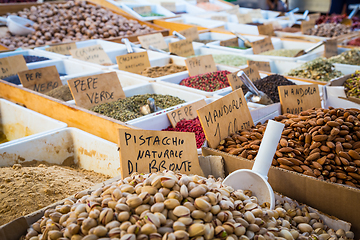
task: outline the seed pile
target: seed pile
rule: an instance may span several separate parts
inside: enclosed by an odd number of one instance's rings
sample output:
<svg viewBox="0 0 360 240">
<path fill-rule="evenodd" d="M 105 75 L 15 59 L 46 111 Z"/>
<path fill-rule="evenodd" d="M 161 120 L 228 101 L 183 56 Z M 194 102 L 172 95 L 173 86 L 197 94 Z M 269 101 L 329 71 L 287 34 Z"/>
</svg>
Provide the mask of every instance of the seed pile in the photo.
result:
<svg viewBox="0 0 360 240">
<path fill-rule="evenodd" d="M 354 187 L 360 188 L 360 118 L 360 110 L 339 108 L 335 109 L 330 107 L 329 109 L 313 109 L 301 112 L 299 115 L 286 114 L 275 117 L 275 120 L 284 123 L 285 127 L 282 133 L 282 137 L 276 151 L 272 164 L 281 168 L 311 176 L 319 179 L 348 185 Z M 222 140 L 217 149 L 249 159 L 254 159 L 258 151 L 260 143 L 266 128 L 266 124 L 260 124 L 247 130 L 240 131 Z"/>
<path fill-rule="evenodd" d="M 360 98 L 360 71 L 358 70 L 353 74 L 352 74 L 350 78 L 345 81 L 344 85 L 346 96 Z"/>
<path fill-rule="evenodd" d="M 360 49 L 353 49 L 348 51 L 347 51 L 340 54 L 336 56 L 331 57 L 327 60 L 332 63 L 348 64 L 353 65 L 360 65 Z"/>
<path fill-rule="evenodd" d="M 140 112 L 140 107 L 147 104 L 147 99 L 152 98 L 155 100 L 156 106 L 162 109 L 168 108 L 186 102 L 180 98 L 169 95 L 155 94 L 145 94 L 143 95 L 136 95 L 108 103 L 101 104 L 92 108 L 90 110 L 104 115 L 124 122 L 137 118 L 142 116 Z"/>
<path fill-rule="evenodd" d="M 155 31 L 155 30 L 134 20 L 129 20 L 122 16 L 116 14 L 99 6 L 88 4 L 84 1 L 68 1 L 64 3 L 56 4 L 45 3 L 39 6 L 32 6 L 16 13 L 16 15 L 29 19 L 36 23 L 32 26 L 35 30 L 35 32 L 26 36 L 14 36 L 9 33 L 4 37 L 0 39 L 0 43 L 11 49 L 20 47 L 48 45 L 57 43 L 93 39 L 106 39 L 112 37 L 122 37 L 143 34 L 147 34 Z"/>
<path fill-rule="evenodd" d="M 60 239 L 58 238 L 93 240 L 99 239 L 142 240 L 150 239 L 154 240 L 223 239 L 275 239 L 279 237 L 283 239 L 315 239 L 354 239 L 354 233 L 340 229 L 335 232 L 323 223 L 318 213 L 309 211 L 307 206 L 300 207 L 298 203 L 289 199 L 276 201 L 276 210 L 269 210 L 267 203 L 260 205 L 250 191 L 235 190 L 228 186 L 222 184 L 222 179 L 206 178 L 195 175 L 189 176 L 168 171 L 163 173 L 143 174 L 133 174 L 123 180 L 109 184 L 92 192 L 84 191 L 77 193 L 74 198 L 70 198 L 54 209 L 48 209 L 42 218 L 30 226 L 27 232 L 26 239 L 43 236 L 41 239 Z"/>
<path fill-rule="evenodd" d="M 155 78 L 165 76 L 171 74 L 177 73 L 178 72 L 187 71 L 187 70 L 186 66 L 181 66 L 173 64 L 168 64 L 164 66 L 147 67 L 144 71 L 143 70 L 140 74 L 147 77 Z"/>
<path fill-rule="evenodd" d="M 198 117 L 194 118 L 196 119 L 186 120 L 182 120 L 177 123 L 175 128 L 174 128 L 171 126 L 165 129 L 162 129 L 162 131 L 168 131 L 187 132 L 193 132 L 195 133 L 197 148 L 199 149 L 204 144 L 205 140 L 205 135 Z"/>
<path fill-rule="evenodd" d="M 343 73 L 335 69 L 334 65 L 326 59 L 322 58 L 317 58 L 317 59 L 307 62 L 299 67 L 298 69 L 294 69 L 290 71 L 287 75 L 291 76 L 322 81 L 328 81 L 337 77 L 339 77 L 343 75 Z"/>
<path fill-rule="evenodd" d="M 204 91 L 211 92 L 219 90 L 226 87 L 230 86 L 229 84 L 226 76 L 232 72 L 230 72 L 226 70 L 222 70 L 224 71 L 220 71 L 203 74 L 186 78 L 181 81 L 180 84 L 181 85 L 193 88 L 199 89 Z"/>
<path fill-rule="evenodd" d="M 237 49 L 244 50 L 249 49 L 247 47 L 235 46 L 228 46 L 226 47 Z"/>
<path fill-rule="evenodd" d="M 68 85 L 62 85 L 46 93 L 45 94 L 51 97 L 53 97 L 60 100 L 64 101 L 68 101 L 73 100 L 73 97 L 71 93 L 70 89 Z"/>
<path fill-rule="evenodd" d="M 197 42 L 198 42 L 206 44 L 212 42 L 216 41 L 214 40 L 209 39 L 205 40 L 196 39 L 192 41 Z"/>
<path fill-rule="evenodd" d="M 222 7 L 212 3 L 208 2 L 201 2 L 196 5 L 196 6 L 205 10 L 210 11 L 222 10 L 223 9 Z"/>
<path fill-rule="evenodd" d="M 23 166 L 19 164 L 15 164 L 11 167 L 4 167 L 0 168 L 0 225 L 7 223 L 21 216 L 23 216 L 70 196 L 75 193 L 82 190 L 104 181 L 110 177 L 89 171 L 62 166 L 38 164 L 29 164 L 29 166 Z"/>
<path fill-rule="evenodd" d="M 157 13 L 150 12 L 152 13 L 148 13 L 140 14 L 140 16 L 145 17 L 160 16 L 160 17 L 165 16 L 165 15 Z"/>
<path fill-rule="evenodd" d="M 311 35 L 323 37 L 335 37 L 346 34 L 351 33 L 351 27 L 338 23 L 324 23 L 322 24 L 317 25 L 313 28 L 308 30 L 305 34 L 307 35 Z"/>
<path fill-rule="evenodd" d="M 302 50 L 303 49 L 281 49 L 275 50 L 271 50 L 261 53 L 261 55 L 277 56 L 288 57 L 294 57 L 298 52 Z"/>
<path fill-rule="evenodd" d="M 224 65 L 237 67 L 239 66 L 246 65 L 248 59 L 244 57 L 240 56 L 225 54 L 213 54 L 213 56 L 215 63 Z"/>
<path fill-rule="evenodd" d="M 42 61 L 51 60 L 48 58 L 39 56 L 27 55 L 23 55 L 24 58 L 26 63 L 29 63 Z"/>
<path fill-rule="evenodd" d="M 354 46 L 360 46 L 360 38 L 356 38 L 354 39 L 353 39 L 347 43 L 347 45 Z"/>
<path fill-rule="evenodd" d="M 291 81 L 287 80 L 286 78 L 282 76 L 277 74 L 274 74 L 258 80 L 254 82 L 254 85 L 261 91 L 268 95 L 273 102 L 275 103 L 280 102 L 278 90 L 278 86 L 294 85 L 296 84 Z M 244 94 L 246 94 L 249 90 L 244 83 L 241 87 L 242 89 Z"/>
</svg>

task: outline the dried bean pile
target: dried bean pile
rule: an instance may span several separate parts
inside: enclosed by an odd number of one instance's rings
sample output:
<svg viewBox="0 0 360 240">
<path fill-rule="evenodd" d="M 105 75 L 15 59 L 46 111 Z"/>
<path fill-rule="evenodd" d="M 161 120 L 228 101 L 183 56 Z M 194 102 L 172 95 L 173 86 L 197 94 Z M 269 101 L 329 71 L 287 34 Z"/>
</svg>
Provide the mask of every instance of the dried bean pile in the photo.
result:
<svg viewBox="0 0 360 240">
<path fill-rule="evenodd" d="M 186 66 L 181 66 L 173 64 L 168 64 L 164 66 L 147 67 L 144 71 L 143 70 L 140 74 L 144 76 L 153 78 L 160 77 L 175 73 L 184 71 L 188 71 L 187 70 Z"/>
<path fill-rule="evenodd" d="M 307 35 L 311 35 L 323 37 L 334 37 L 350 33 L 352 32 L 351 27 L 338 23 L 326 23 L 317 25 L 313 28 L 308 30 L 305 34 Z"/>
<path fill-rule="evenodd" d="M 331 57 L 327 60 L 332 63 L 348 64 L 351 65 L 360 65 L 360 49 L 351 49 L 353 50 L 346 51 L 336 56 Z"/>
<path fill-rule="evenodd" d="M 199 149 L 204 144 L 205 140 L 205 135 L 198 117 L 194 118 L 196 119 L 186 120 L 182 120 L 177 123 L 175 128 L 174 128 L 171 126 L 165 129 L 162 129 L 162 131 L 168 131 L 187 132 L 193 132 L 195 133 L 197 148 Z"/>
<path fill-rule="evenodd" d="M 231 73 L 230 71 L 224 70 L 222 71 L 218 71 L 199 75 L 186 78 L 181 81 L 180 84 L 185 86 L 198 89 L 209 92 L 213 92 L 223 88 L 229 87 L 230 86 L 227 78 L 227 75 Z"/>
<path fill-rule="evenodd" d="M 36 23 L 32 26 L 36 31 L 26 36 L 14 36 L 9 33 L 4 37 L 0 39 L 0 43 L 11 49 L 19 47 L 38 46 L 63 42 L 77 41 L 91 39 L 105 39 L 113 37 L 122 37 L 134 35 L 151 33 L 155 30 L 134 20 L 129 20 L 99 6 L 94 6 L 83 1 L 68 1 L 65 3 L 55 4 L 45 3 L 39 6 L 33 6 L 30 8 L 26 8 L 16 13 L 16 15 L 29 19 Z"/>
<path fill-rule="evenodd" d="M 184 103 L 185 101 L 177 97 L 169 95 L 155 94 L 145 94 L 141 95 L 136 95 L 122 99 L 112 102 L 98 105 L 90 109 L 90 110 L 104 115 L 124 122 L 143 116 L 140 112 L 140 107 L 147 104 L 147 99 L 152 98 L 155 100 L 156 106 L 162 109 L 168 108 L 176 105 Z"/>
<path fill-rule="evenodd" d="M 51 209 L 46 210 L 43 217 L 29 227 L 25 240 L 46 239 L 97 240 L 97 239 L 130 240 L 187 240 L 191 239 L 204 240 L 221 239 L 225 240 L 268 239 L 296 239 L 300 240 L 313 239 L 339 239 L 346 240 L 354 238 L 354 233 L 340 229 L 336 231 L 325 225 L 317 212 L 310 212 L 309 208 L 287 198 L 276 201 L 276 210 L 270 210 L 267 203 L 260 205 L 250 191 L 236 190 L 221 183 L 223 179 L 207 178 L 195 175 L 189 176 L 183 174 L 167 171 L 162 173 L 144 174 L 133 174 L 129 177 L 106 185 L 91 192 L 87 191 L 78 192 L 74 197 L 66 199 L 63 203 Z"/>
<path fill-rule="evenodd" d="M 309 110 L 302 112 L 298 115 L 286 114 L 276 117 L 275 120 L 284 123 L 285 125 L 280 142 L 273 160 L 272 165 L 292 171 L 294 171 L 323 180 L 344 184 L 354 187 L 360 188 L 360 118 L 360 110 L 339 108 L 335 109 L 330 107 L 329 109 L 321 109 Z M 258 151 L 260 143 L 267 124 L 259 124 L 248 130 L 240 131 L 222 140 L 217 149 L 249 159 L 254 159 Z"/>
<path fill-rule="evenodd" d="M 261 91 L 268 95 L 273 102 L 275 103 L 280 102 L 278 90 L 278 86 L 297 85 L 293 82 L 288 80 L 284 77 L 280 75 L 276 74 L 274 74 L 258 80 L 254 82 L 255 86 Z M 244 83 L 241 87 L 242 89 L 244 94 L 246 94 L 249 90 Z"/>
<path fill-rule="evenodd" d="M 345 82 L 344 85 L 346 96 L 360 98 L 360 72 L 359 70 L 355 70 L 357 71 L 349 77 Z"/>
</svg>

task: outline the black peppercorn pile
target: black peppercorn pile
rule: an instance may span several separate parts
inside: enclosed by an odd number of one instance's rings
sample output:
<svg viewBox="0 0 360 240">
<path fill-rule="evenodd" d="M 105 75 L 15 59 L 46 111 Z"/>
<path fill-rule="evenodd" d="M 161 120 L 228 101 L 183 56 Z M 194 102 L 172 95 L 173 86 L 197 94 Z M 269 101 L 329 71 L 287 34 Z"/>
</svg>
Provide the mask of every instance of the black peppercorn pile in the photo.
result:
<svg viewBox="0 0 360 240">
<path fill-rule="evenodd" d="M 278 91 L 278 86 L 292 85 L 296 84 L 288 80 L 284 77 L 280 75 L 276 74 L 273 75 L 270 75 L 264 78 L 258 80 L 254 82 L 254 85 L 261 91 L 268 95 L 273 102 L 276 103 L 276 102 L 280 102 Z M 242 89 L 245 95 L 248 91 L 249 91 L 247 87 L 244 85 L 242 85 Z"/>
<path fill-rule="evenodd" d="M 51 60 L 48 58 L 39 56 L 29 55 L 25 55 L 23 56 L 24 58 L 26 63 L 29 63 L 42 61 Z"/>
</svg>

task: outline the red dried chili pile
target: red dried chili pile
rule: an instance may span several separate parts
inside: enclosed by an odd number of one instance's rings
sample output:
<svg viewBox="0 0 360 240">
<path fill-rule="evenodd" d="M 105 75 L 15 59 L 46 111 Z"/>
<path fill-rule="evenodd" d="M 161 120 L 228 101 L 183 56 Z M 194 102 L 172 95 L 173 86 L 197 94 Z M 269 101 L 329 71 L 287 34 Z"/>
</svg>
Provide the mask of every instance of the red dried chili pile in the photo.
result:
<svg viewBox="0 0 360 240">
<path fill-rule="evenodd" d="M 222 71 L 218 71 L 199 75 L 186 78 L 181 81 L 180 84 L 185 86 L 202 90 L 209 92 L 212 92 L 230 86 L 226 76 L 232 72 L 225 70 Z"/>
<path fill-rule="evenodd" d="M 198 117 L 197 118 L 189 120 L 182 120 L 176 124 L 176 127 L 174 128 L 171 126 L 165 129 L 162 129 L 162 131 L 168 131 L 187 132 L 194 132 L 196 137 L 196 140 L 197 148 L 201 148 L 205 140 L 205 135 L 204 133 Z"/>
</svg>

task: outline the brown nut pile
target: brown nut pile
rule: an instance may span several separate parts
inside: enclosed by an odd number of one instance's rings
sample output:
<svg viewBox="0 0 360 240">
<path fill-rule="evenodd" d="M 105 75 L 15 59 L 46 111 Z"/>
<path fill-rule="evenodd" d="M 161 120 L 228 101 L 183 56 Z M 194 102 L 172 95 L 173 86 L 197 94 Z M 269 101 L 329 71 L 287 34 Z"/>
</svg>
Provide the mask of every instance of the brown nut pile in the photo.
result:
<svg viewBox="0 0 360 240">
<path fill-rule="evenodd" d="M 271 165 L 300 173 L 320 179 L 360 188 L 360 118 L 360 111 L 356 109 L 346 109 L 339 108 L 335 109 L 330 107 L 329 109 L 318 108 L 301 112 L 300 115 L 286 114 L 276 117 L 275 120 L 285 124 L 281 139 Z M 257 153 L 267 124 L 260 124 L 248 130 L 241 131 L 228 137 L 220 143 L 217 149 L 252 160 Z"/>
<path fill-rule="evenodd" d="M 307 35 L 311 35 L 323 37 L 334 37 L 339 36 L 345 34 L 351 33 L 352 32 L 351 27 L 338 23 L 323 23 L 325 24 L 320 24 L 313 28 L 308 30 L 305 34 Z"/>
<path fill-rule="evenodd" d="M 45 3 L 37 7 L 33 6 L 25 9 L 16 13 L 18 16 L 30 19 L 36 23 L 32 27 L 37 31 L 26 36 L 12 36 L 9 32 L 5 37 L 0 39 L 0 43 L 11 49 L 19 47 L 38 46 L 63 42 L 77 41 L 91 39 L 105 39 L 113 37 L 123 37 L 138 34 L 146 34 L 156 31 L 147 25 L 142 25 L 134 20 L 129 20 L 123 17 L 101 7 L 88 4 L 84 1 L 69 1 L 65 3 L 55 4 Z"/>
<path fill-rule="evenodd" d="M 340 229 L 336 231 L 327 227 L 316 212 L 310 212 L 306 206 L 299 206 L 296 202 L 289 200 L 277 201 L 276 210 L 270 210 L 266 206 L 260 206 L 257 202 L 257 198 L 251 195 L 251 191 L 235 190 L 222 184 L 221 179 L 206 178 L 195 175 L 189 176 L 168 171 L 162 173 L 144 174 L 133 174 L 123 180 L 107 185 L 92 192 L 84 191 L 80 192 L 72 199 L 65 200 L 63 205 L 47 210 L 42 218 L 30 226 L 25 240 L 40 240 L 44 239 L 57 240 L 97 240 L 194 240 L 224 239 L 229 240 L 268 239 L 274 240 L 278 238 L 290 240 L 317 239 L 323 240 L 332 239 L 354 239 L 354 233 Z"/>
</svg>

